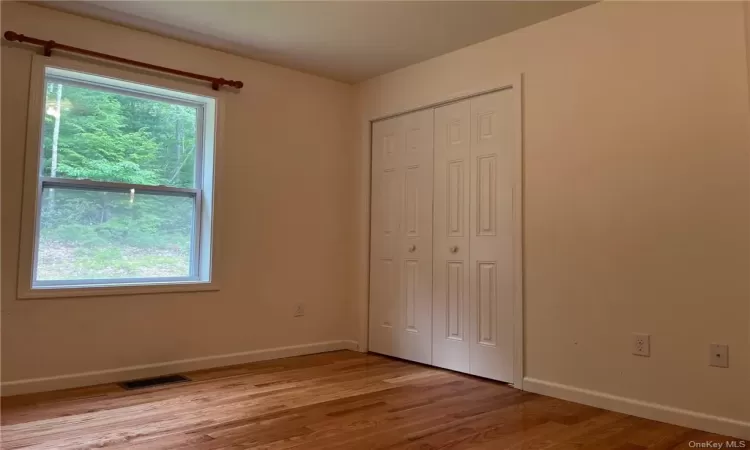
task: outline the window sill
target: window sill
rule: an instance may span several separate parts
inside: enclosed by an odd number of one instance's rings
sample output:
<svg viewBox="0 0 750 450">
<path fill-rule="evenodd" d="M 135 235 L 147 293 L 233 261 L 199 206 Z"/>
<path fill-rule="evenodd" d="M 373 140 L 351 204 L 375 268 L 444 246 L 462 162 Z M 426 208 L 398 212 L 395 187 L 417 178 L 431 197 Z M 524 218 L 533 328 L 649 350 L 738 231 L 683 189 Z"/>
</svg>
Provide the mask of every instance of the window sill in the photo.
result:
<svg viewBox="0 0 750 450">
<path fill-rule="evenodd" d="M 59 287 L 44 287 L 18 290 L 18 299 L 42 299 L 88 297 L 122 296 L 129 295 L 141 295 L 175 293 L 187 293 L 196 292 L 219 291 L 219 286 L 214 282 L 191 281 L 187 282 L 153 283 L 149 284 L 106 286 L 81 286 Z"/>
</svg>

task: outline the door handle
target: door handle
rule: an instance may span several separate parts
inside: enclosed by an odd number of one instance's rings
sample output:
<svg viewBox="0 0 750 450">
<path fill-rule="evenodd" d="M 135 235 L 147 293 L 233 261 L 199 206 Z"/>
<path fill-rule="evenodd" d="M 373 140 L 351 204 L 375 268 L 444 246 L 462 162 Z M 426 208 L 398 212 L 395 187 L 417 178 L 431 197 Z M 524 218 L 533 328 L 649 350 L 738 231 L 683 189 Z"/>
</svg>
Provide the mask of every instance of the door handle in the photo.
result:
<svg viewBox="0 0 750 450">
<path fill-rule="evenodd" d="M 458 252 L 459 248 L 458 246 L 454 246 L 450 247 L 450 252 L 455 254 L 456 253 Z"/>
<path fill-rule="evenodd" d="M 416 245 L 413 244 L 409 246 L 408 249 L 409 252 L 412 253 L 416 251 Z"/>
</svg>

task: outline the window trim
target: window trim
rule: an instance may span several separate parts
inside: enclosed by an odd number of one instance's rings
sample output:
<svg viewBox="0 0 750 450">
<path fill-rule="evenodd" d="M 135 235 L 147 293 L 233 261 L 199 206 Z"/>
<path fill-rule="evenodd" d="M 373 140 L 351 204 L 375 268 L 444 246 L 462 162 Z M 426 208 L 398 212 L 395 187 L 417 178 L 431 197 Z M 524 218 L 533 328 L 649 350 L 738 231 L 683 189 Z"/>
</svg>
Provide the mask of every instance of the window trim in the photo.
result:
<svg viewBox="0 0 750 450">
<path fill-rule="evenodd" d="M 68 58 L 34 55 L 30 79 L 22 208 L 22 216 L 18 263 L 18 285 L 17 294 L 20 299 L 149 294 L 154 293 L 210 291 L 219 290 L 217 263 L 220 259 L 218 255 L 217 235 L 213 231 L 216 225 L 216 194 L 222 132 L 222 113 L 225 93 L 213 91 L 204 86 L 106 65 L 95 65 Z M 183 188 L 43 177 L 40 170 L 43 114 L 46 97 L 46 76 L 68 83 L 84 86 L 96 85 L 97 89 L 101 89 L 142 98 L 165 101 L 197 107 L 203 119 L 197 121 L 196 138 L 203 144 L 196 147 L 196 159 L 202 162 L 196 165 L 195 188 Z M 39 209 L 43 187 L 75 188 L 86 185 L 94 189 L 120 192 L 135 189 L 143 193 L 191 197 L 195 199 L 195 228 L 190 277 L 168 278 L 152 278 L 102 279 L 45 282 L 35 281 L 37 247 L 37 232 L 40 218 Z M 105 86 L 98 82 L 101 77 L 110 78 Z M 213 129 L 215 133 L 205 133 L 205 129 Z M 76 72 L 75 76 L 66 76 L 70 72 Z"/>
</svg>

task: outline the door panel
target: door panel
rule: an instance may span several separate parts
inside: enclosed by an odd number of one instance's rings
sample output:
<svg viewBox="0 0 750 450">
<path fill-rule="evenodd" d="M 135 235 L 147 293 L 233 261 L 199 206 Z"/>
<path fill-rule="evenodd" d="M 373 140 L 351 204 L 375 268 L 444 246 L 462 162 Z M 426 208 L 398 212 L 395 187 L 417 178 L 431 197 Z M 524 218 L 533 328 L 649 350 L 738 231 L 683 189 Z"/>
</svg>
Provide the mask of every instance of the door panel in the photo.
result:
<svg viewBox="0 0 750 450">
<path fill-rule="evenodd" d="M 419 237 L 418 227 L 420 220 L 420 207 L 419 202 L 420 190 L 420 179 L 423 169 L 418 166 L 406 167 L 405 176 L 405 233 L 407 237 Z"/>
<path fill-rule="evenodd" d="M 476 178 L 477 186 L 477 196 L 476 210 L 477 218 L 476 222 L 477 230 L 476 229 L 477 236 L 496 236 L 496 230 L 495 226 L 496 216 L 496 189 L 497 185 L 496 168 L 496 154 L 477 157 L 477 164 Z"/>
<path fill-rule="evenodd" d="M 369 348 L 373 351 L 393 356 L 398 356 L 398 343 L 396 330 L 398 325 L 398 307 L 400 264 L 398 249 L 400 242 L 401 202 L 401 169 L 399 165 L 399 136 L 403 135 L 400 122 L 393 120 L 373 123 L 372 176 L 371 249 Z"/>
<path fill-rule="evenodd" d="M 419 264 L 419 260 L 411 260 L 407 259 L 404 263 L 405 267 L 405 301 L 406 311 L 405 315 L 406 319 L 405 326 L 405 331 L 415 332 L 419 332 L 417 325 L 417 307 L 419 291 L 419 279 L 418 274 Z"/>
<path fill-rule="evenodd" d="M 379 122 L 373 124 L 371 272 L 370 333 L 370 350 L 381 353 L 429 364 L 431 360 L 432 263 L 432 242 L 433 114 L 431 109 Z"/>
<path fill-rule="evenodd" d="M 470 101 L 466 100 L 435 109 L 435 138 L 434 223 L 433 312 L 433 365 L 459 371 L 468 372 L 470 368 L 469 323 L 469 266 L 470 138 Z"/>
<path fill-rule="evenodd" d="M 470 321 L 470 373 L 480 376 L 508 382 L 512 381 L 513 373 L 513 208 L 515 120 L 513 96 L 512 90 L 505 90 L 471 99 L 471 208 L 470 289 L 471 302 Z"/>
<path fill-rule="evenodd" d="M 493 347 L 497 345 L 497 320 L 493 313 L 497 303 L 496 280 L 497 280 L 496 263 L 481 262 L 477 262 L 477 291 L 478 331 L 478 343 L 484 345 Z"/>
<path fill-rule="evenodd" d="M 402 274 L 400 338 L 400 357 L 414 361 L 428 364 L 432 363 L 432 335 L 431 331 L 432 317 L 432 274 L 433 254 L 432 250 L 433 156 L 433 110 L 424 110 L 399 117 L 405 131 L 405 150 L 401 162 L 404 174 L 404 225 L 402 229 L 402 244 L 400 245 Z"/>
<path fill-rule="evenodd" d="M 465 215 L 468 211 L 467 198 L 468 190 L 465 183 L 467 179 L 467 165 L 464 159 L 449 161 L 447 164 L 447 184 L 445 193 L 446 197 L 444 202 L 447 214 L 446 223 L 448 237 L 464 237 L 466 232 L 465 225 Z"/>
</svg>

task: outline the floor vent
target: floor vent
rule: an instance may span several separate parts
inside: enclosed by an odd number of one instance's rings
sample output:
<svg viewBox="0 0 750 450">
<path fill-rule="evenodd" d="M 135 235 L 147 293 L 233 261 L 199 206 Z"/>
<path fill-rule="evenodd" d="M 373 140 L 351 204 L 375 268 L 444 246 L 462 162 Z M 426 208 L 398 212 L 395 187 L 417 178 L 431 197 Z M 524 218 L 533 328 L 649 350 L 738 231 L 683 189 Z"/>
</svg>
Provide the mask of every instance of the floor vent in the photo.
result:
<svg viewBox="0 0 750 450">
<path fill-rule="evenodd" d="M 143 379 L 135 380 L 119 383 L 121 387 L 127 390 L 137 389 L 155 386 L 191 381 L 190 379 L 181 375 L 169 375 L 165 376 Z"/>
</svg>

